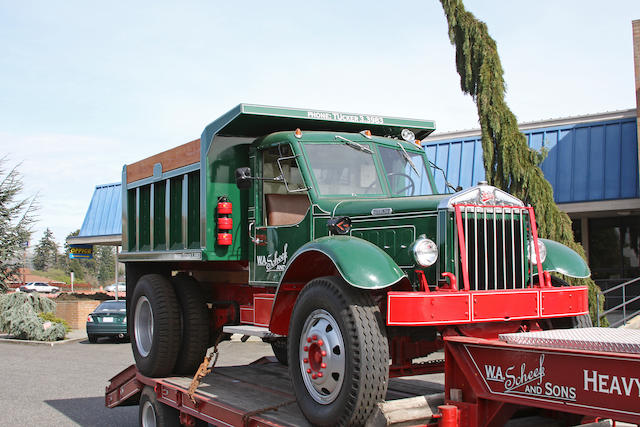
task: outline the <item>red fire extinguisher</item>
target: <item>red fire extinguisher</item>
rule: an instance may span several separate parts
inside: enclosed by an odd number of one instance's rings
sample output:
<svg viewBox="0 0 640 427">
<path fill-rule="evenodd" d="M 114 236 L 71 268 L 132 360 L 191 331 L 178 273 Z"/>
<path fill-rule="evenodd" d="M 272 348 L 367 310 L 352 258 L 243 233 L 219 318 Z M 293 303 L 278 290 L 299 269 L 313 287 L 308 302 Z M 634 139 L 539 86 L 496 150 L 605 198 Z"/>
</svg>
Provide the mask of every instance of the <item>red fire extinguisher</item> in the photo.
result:
<svg viewBox="0 0 640 427">
<path fill-rule="evenodd" d="M 217 239 L 217 245 L 228 246 L 232 244 L 232 236 L 231 231 L 233 227 L 233 221 L 231 216 L 232 212 L 232 204 L 225 195 L 218 199 L 217 209 L 217 226 L 218 230 Z"/>
</svg>

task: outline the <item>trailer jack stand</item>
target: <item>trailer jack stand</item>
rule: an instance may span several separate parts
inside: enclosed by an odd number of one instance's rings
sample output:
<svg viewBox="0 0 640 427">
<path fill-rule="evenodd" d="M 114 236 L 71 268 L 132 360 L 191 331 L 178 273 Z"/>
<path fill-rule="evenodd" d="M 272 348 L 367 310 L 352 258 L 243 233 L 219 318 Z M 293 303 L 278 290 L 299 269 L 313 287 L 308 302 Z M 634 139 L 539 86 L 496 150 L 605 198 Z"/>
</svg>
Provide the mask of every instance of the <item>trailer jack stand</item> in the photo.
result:
<svg viewBox="0 0 640 427">
<path fill-rule="evenodd" d="M 207 351 L 204 359 L 202 363 L 201 363 L 192 380 L 188 391 L 188 395 L 193 404 L 198 405 L 194 397 L 195 392 L 199 386 L 203 378 L 211 372 L 215 365 L 217 361 L 218 357 L 218 351 L 217 347 L 219 339 L 212 348 L 211 346 Z"/>
<path fill-rule="evenodd" d="M 441 405 L 437 407 L 440 413 L 434 414 L 432 418 L 438 419 L 438 427 L 459 427 L 459 412 L 457 407 L 453 405 Z"/>
</svg>

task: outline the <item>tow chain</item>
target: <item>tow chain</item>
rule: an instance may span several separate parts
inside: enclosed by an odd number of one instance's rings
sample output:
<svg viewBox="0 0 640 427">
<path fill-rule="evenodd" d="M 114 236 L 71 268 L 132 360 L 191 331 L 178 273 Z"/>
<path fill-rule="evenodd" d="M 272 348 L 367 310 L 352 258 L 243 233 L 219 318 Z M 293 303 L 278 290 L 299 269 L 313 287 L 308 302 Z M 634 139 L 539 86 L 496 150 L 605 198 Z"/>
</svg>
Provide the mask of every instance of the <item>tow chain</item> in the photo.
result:
<svg viewBox="0 0 640 427">
<path fill-rule="evenodd" d="M 194 395 L 202 380 L 206 376 L 212 371 L 218 359 L 218 345 L 223 334 L 220 334 L 213 347 L 208 348 L 203 362 L 201 363 L 192 380 L 188 391 L 188 395 L 193 404 L 197 406 L 197 401 L 195 400 Z"/>
</svg>

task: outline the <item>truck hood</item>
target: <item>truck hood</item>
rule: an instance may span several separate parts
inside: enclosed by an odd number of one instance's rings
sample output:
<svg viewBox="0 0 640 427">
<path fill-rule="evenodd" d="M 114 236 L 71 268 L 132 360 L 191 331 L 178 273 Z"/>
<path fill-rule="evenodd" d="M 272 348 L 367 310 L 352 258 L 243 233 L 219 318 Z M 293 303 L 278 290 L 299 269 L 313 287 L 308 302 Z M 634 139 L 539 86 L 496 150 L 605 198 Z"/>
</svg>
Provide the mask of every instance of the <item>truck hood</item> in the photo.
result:
<svg viewBox="0 0 640 427">
<path fill-rule="evenodd" d="M 344 199 L 321 199 L 315 202 L 319 208 L 333 216 L 384 216 L 397 213 L 405 213 L 431 211 L 436 211 L 440 202 L 452 195 L 432 195 L 430 196 L 402 197 L 390 198 L 378 198 L 346 200 Z"/>
</svg>

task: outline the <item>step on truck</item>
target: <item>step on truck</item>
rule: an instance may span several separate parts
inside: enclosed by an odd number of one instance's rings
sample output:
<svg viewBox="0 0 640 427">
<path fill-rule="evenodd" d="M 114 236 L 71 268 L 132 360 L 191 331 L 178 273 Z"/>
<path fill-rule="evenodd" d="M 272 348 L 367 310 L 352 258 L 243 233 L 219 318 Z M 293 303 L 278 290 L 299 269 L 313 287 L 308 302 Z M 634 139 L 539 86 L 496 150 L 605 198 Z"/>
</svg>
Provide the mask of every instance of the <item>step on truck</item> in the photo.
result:
<svg viewBox="0 0 640 427">
<path fill-rule="evenodd" d="M 424 358 L 443 348 L 447 336 L 494 338 L 503 333 L 583 326 L 589 324 L 586 286 L 568 286 L 556 273 L 579 278 L 591 274 L 583 259 L 569 248 L 538 236 L 534 208 L 506 192 L 481 182 L 471 188 L 443 194 L 437 192 L 433 168 L 419 142 L 435 129 L 434 121 L 241 104 L 207 126 L 199 139 L 123 167 L 123 244 L 120 259 L 126 263 L 127 309 L 132 347 L 138 373 L 148 379 L 178 374 L 193 375 L 210 347 L 236 333 L 258 336 L 270 343 L 278 360 L 287 367 L 298 407 L 309 422 L 316 425 L 362 425 L 385 395 L 390 378 L 443 371 L 444 365 Z"/>
</svg>

